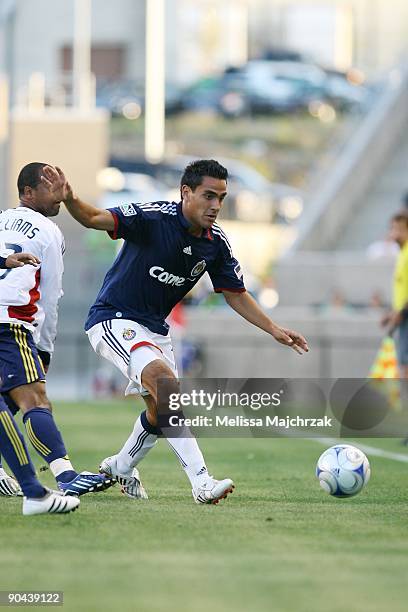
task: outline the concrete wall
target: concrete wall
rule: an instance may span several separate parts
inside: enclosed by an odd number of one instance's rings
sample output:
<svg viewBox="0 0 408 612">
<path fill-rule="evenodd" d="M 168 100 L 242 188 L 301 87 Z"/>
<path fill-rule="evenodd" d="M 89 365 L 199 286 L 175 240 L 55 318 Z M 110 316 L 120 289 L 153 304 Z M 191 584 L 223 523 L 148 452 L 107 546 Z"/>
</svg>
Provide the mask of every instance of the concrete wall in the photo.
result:
<svg viewBox="0 0 408 612">
<path fill-rule="evenodd" d="M 329 253 L 325 254 L 305 253 L 301 252 L 290 258 L 278 262 L 275 271 L 275 280 L 280 299 L 280 306 L 297 306 L 327 302 L 334 289 L 340 290 L 350 302 L 362 304 L 367 303 L 374 292 L 380 291 L 387 302 L 391 299 L 392 278 L 395 260 L 391 256 L 372 261 L 358 253 L 349 253 L 344 255 Z"/>
<path fill-rule="evenodd" d="M 17 0 L 17 8 L 15 30 L 14 47 L 15 85 L 17 90 L 24 86 L 32 73 L 38 71 L 44 73 L 48 84 L 55 84 L 61 76 L 61 47 L 72 44 L 74 29 L 74 0 L 60 0 L 56 1 L 46 0 Z M 126 50 L 125 58 L 127 78 L 142 78 L 144 74 L 144 62 L 145 0 L 94 0 L 92 4 L 92 42 L 96 45 L 123 44 Z"/>
<path fill-rule="evenodd" d="M 11 160 L 9 192 L 11 205 L 17 197 L 16 184 L 19 171 L 24 165 L 33 161 L 47 162 L 62 168 L 78 193 L 86 200 L 93 202 L 97 199 L 99 192 L 96 179 L 98 171 L 107 165 L 108 161 L 109 131 L 109 115 L 101 109 L 95 110 L 89 113 L 82 114 L 72 109 L 60 109 L 55 111 L 49 110 L 35 114 L 22 111 L 14 111 L 12 116 L 11 139 Z"/>
<path fill-rule="evenodd" d="M 216 312 L 205 309 L 190 309 L 188 315 L 187 338 L 193 338 L 203 346 L 205 358 L 205 376 L 250 377 L 363 377 L 367 376 L 380 342 L 381 336 L 378 313 L 368 310 L 357 315 L 346 312 L 319 317 L 310 309 L 277 308 L 269 312 L 270 316 L 281 325 L 297 330 L 306 336 L 310 344 L 310 354 L 300 356 L 293 350 L 281 346 L 270 336 L 250 325 L 237 315 L 226 308 Z"/>
</svg>

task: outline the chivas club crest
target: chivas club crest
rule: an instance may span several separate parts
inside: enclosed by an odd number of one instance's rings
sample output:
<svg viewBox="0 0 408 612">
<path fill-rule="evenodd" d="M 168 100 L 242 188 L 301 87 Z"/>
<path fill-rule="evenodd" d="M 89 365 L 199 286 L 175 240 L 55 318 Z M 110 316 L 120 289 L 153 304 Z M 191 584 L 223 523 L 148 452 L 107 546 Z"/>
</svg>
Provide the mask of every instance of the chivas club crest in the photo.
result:
<svg viewBox="0 0 408 612">
<path fill-rule="evenodd" d="M 196 264 L 191 271 L 191 277 L 196 277 L 200 275 L 204 270 L 206 266 L 206 264 L 205 260 L 202 260 Z"/>
<path fill-rule="evenodd" d="M 136 331 L 132 329 L 124 329 L 122 333 L 124 340 L 130 341 L 134 339 L 136 336 Z"/>
</svg>

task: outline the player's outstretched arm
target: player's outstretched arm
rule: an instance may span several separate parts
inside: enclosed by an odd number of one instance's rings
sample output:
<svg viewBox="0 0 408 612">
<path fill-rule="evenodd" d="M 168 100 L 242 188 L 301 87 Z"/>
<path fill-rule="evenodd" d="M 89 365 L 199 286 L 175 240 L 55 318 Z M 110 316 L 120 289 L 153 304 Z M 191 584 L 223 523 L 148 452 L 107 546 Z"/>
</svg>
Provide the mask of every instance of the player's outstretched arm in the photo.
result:
<svg viewBox="0 0 408 612">
<path fill-rule="evenodd" d="M 0 268 L 6 268 L 10 269 L 24 266 L 25 265 L 30 265 L 35 266 L 40 264 L 40 260 L 32 254 L 28 253 L 14 253 L 4 258 L 0 256 Z"/>
<path fill-rule="evenodd" d="M 273 336 L 279 343 L 289 346 L 294 349 L 297 353 L 302 354 L 309 351 L 308 345 L 306 339 L 298 332 L 281 327 L 272 321 L 263 311 L 256 301 L 248 292 L 236 293 L 223 290 L 223 294 L 228 304 L 239 314 L 248 321 Z"/>
<path fill-rule="evenodd" d="M 53 195 L 56 201 L 63 201 L 68 211 L 79 223 L 88 228 L 110 231 L 114 231 L 114 220 L 112 215 L 109 211 L 100 209 L 84 202 L 77 197 L 74 193 L 64 174 L 60 168 L 51 166 L 44 166 L 41 178 L 43 183 Z"/>
</svg>

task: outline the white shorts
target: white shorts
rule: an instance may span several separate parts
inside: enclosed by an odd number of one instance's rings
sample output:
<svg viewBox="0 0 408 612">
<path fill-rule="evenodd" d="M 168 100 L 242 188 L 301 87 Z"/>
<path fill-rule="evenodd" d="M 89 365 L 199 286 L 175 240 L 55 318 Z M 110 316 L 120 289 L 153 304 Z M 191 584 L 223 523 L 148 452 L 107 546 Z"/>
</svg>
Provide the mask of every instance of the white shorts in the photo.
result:
<svg viewBox="0 0 408 612">
<path fill-rule="evenodd" d="M 178 374 L 170 335 L 164 336 L 160 334 L 155 334 L 145 327 L 133 321 L 124 319 L 112 319 L 96 324 L 87 331 L 88 338 L 95 352 L 115 365 L 129 381 L 124 395 L 135 394 L 148 395 L 148 391 L 141 385 L 141 377 L 143 369 L 151 362 L 158 359 L 162 359 L 178 379 Z"/>
</svg>

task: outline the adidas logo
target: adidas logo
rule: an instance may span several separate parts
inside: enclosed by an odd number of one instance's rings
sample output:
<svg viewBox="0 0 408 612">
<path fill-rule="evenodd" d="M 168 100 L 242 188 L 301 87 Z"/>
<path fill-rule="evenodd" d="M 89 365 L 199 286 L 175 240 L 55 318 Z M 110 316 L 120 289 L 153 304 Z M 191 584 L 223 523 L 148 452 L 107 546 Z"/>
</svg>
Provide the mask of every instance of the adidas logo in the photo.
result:
<svg viewBox="0 0 408 612">
<path fill-rule="evenodd" d="M 191 246 L 188 246 L 184 248 L 183 251 L 185 254 L 192 255 L 192 251 Z"/>
<path fill-rule="evenodd" d="M 203 466 L 200 470 L 196 475 L 197 476 L 199 476 L 207 472 L 207 470 L 206 466 Z"/>
</svg>

